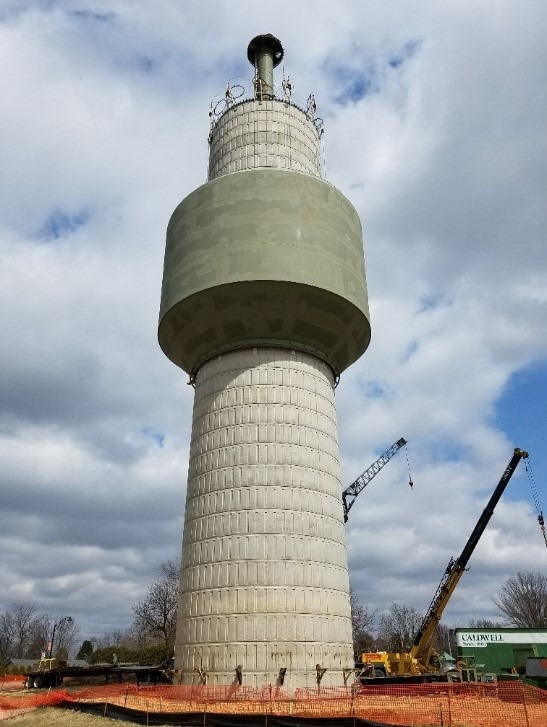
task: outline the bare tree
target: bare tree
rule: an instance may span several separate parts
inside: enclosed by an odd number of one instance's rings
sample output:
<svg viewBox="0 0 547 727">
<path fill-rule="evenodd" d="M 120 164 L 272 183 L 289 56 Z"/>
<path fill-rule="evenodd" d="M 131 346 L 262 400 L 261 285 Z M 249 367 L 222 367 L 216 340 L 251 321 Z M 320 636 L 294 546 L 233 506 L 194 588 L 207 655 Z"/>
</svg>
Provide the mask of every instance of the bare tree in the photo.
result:
<svg viewBox="0 0 547 727">
<path fill-rule="evenodd" d="M 160 565 L 159 570 L 164 576 L 150 585 L 145 599 L 132 607 L 135 617 L 134 628 L 139 633 L 164 640 L 167 646 L 174 642 L 176 627 L 176 613 L 178 600 L 179 578 L 180 564 L 169 561 Z"/>
<path fill-rule="evenodd" d="M 37 617 L 37 609 L 35 605 L 18 602 L 14 604 L 9 614 L 13 625 L 13 656 L 22 657 L 28 644 L 29 637 L 33 624 Z"/>
<path fill-rule="evenodd" d="M 389 612 L 381 615 L 380 620 L 380 626 L 378 636 L 378 643 L 387 650 L 393 652 L 408 652 L 416 635 L 424 616 L 411 607 L 395 603 L 391 603 Z"/>
<path fill-rule="evenodd" d="M 437 625 L 433 637 L 434 646 L 438 654 L 445 652 L 447 652 L 452 655 L 457 653 L 455 630 L 451 629 L 440 622 Z"/>
<path fill-rule="evenodd" d="M 13 624 L 8 612 L 2 612 L 0 615 L 0 665 L 8 659 L 12 655 L 14 640 L 14 633 Z"/>
<path fill-rule="evenodd" d="M 362 652 L 370 651 L 373 647 L 375 639 L 372 631 L 376 617 L 377 610 L 361 604 L 358 600 L 354 590 L 350 587 L 350 598 L 352 625 L 352 630 L 354 653 L 360 662 Z"/>
<path fill-rule="evenodd" d="M 126 632 L 121 630 L 114 630 L 114 631 L 104 634 L 102 638 L 100 643 L 100 647 L 109 646 L 118 646 L 125 645 Z"/>
<path fill-rule="evenodd" d="M 32 623 L 29 632 L 27 644 L 23 656 L 27 658 L 39 659 L 43 653 L 47 654 L 48 648 L 48 638 L 51 633 L 50 624 L 50 619 L 44 615 L 39 615 Z"/>
<path fill-rule="evenodd" d="M 146 632 L 144 633 L 135 622 L 128 628 L 124 631 L 122 637 L 116 642 L 110 642 L 113 643 L 119 643 L 120 645 L 130 649 L 137 649 L 146 647 L 149 642 L 149 638 Z"/>
<path fill-rule="evenodd" d="M 519 572 L 515 575 L 510 576 L 502 587 L 498 595 L 493 599 L 495 604 L 507 620 L 508 624 L 521 628 L 530 628 L 545 627 L 547 623 L 547 577 L 541 573 L 527 572 Z"/>
<path fill-rule="evenodd" d="M 36 644 L 36 635 L 44 618 L 37 613 L 36 605 L 16 601 L 9 610 L 0 614 L 0 655 L 4 658 L 12 657 L 19 658 L 28 656 L 31 651 L 38 650 L 38 656 L 45 644 L 45 638 L 43 634 L 39 645 Z M 34 652 L 29 656 L 34 659 Z"/>
</svg>

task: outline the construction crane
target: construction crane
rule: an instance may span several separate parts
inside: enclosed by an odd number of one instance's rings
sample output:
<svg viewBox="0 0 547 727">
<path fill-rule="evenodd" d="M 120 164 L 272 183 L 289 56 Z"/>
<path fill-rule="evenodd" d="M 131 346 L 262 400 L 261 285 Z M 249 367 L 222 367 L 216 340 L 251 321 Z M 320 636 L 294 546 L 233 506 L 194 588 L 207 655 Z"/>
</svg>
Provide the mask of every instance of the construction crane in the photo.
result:
<svg viewBox="0 0 547 727">
<path fill-rule="evenodd" d="M 347 488 L 342 492 L 344 522 L 348 522 L 348 514 L 356 499 L 359 494 L 369 483 L 396 453 L 400 448 L 408 443 L 404 438 L 401 438 L 396 442 L 372 464 Z M 409 480 L 411 487 L 413 481 Z"/>
<path fill-rule="evenodd" d="M 416 635 L 412 646 L 409 652 L 401 653 L 376 652 L 362 654 L 362 661 L 374 669 L 374 674 L 386 676 L 405 676 L 425 674 L 433 674 L 437 668 L 434 657 L 432 638 L 444 610 L 466 568 L 469 560 L 474 550 L 489 522 L 496 506 L 521 459 L 528 459 L 528 453 L 520 449 L 516 448 L 512 457 L 487 505 L 478 521 L 461 554 L 457 559 L 451 558 L 428 610 Z"/>
<path fill-rule="evenodd" d="M 432 656 L 433 652 L 432 637 L 444 610 L 462 575 L 474 550 L 489 522 L 496 506 L 521 459 L 528 459 L 528 453 L 516 447 L 514 453 L 489 501 L 459 557 L 455 559 L 451 558 L 424 619 L 416 635 L 410 651 L 411 657 L 417 660 L 426 671 L 432 671 Z"/>
</svg>

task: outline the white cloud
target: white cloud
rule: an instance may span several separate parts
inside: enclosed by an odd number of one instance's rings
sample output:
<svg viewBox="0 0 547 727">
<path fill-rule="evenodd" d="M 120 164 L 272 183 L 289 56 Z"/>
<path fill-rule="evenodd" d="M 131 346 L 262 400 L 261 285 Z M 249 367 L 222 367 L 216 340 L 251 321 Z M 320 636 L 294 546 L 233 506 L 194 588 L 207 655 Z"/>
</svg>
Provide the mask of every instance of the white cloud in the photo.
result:
<svg viewBox="0 0 547 727">
<path fill-rule="evenodd" d="M 216 3 L 212 13 L 196 2 L 11 2 L 0 12 L 0 76 L 6 101 L 0 113 L 2 184 L 0 192 L 0 347 L 0 487 L 2 492 L 0 577 L 5 604 L 28 597 L 50 613 L 70 609 L 90 635 L 129 624 L 132 603 L 142 596 L 159 563 L 179 553 L 192 398 L 185 376 L 162 356 L 156 338 L 165 226 L 177 202 L 205 180 L 209 102 L 232 76 L 251 73 L 245 57 L 247 43 L 256 33 L 274 32 L 285 44 L 285 65 L 301 98 L 314 90 L 326 128 L 327 177 L 351 199 L 363 220 L 373 332 L 370 351 L 344 375 L 336 392 L 345 484 L 401 435 L 408 439 L 414 491 L 407 486 L 406 460 L 401 452 L 359 498 L 349 517 L 348 538 L 352 579 L 361 598 L 382 610 L 395 600 L 425 611 L 450 556 L 458 555 L 516 445 L 496 420 L 496 404 L 514 373 L 546 356 L 546 258 L 544 254 L 547 108 L 543 88 L 545 16 L 541 2 L 530 2 L 525 13 L 510 3 L 328 3 Z M 452 624 L 495 614 L 491 598 L 511 572 L 547 566 L 547 557 L 521 476 L 516 474 L 446 612 Z M 88 606 L 98 588 L 105 596 L 100 610 Z"/>
</svg>

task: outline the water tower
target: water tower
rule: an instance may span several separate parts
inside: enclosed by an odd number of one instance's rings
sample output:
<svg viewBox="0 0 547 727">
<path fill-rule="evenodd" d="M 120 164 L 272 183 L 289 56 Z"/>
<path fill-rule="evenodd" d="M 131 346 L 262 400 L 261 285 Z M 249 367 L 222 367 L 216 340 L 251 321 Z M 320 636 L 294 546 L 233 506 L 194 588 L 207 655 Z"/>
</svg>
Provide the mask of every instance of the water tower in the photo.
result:
<svg viewBox="0 0 547 727">
<path fill-rule="evenodd" d="M 322 178 L 321 126 L 311 94 L 305 103 L 296 103 L 288 78 L 276 92 L 273 72 L 284 56 L 281 42 L 271 35 L 259 35 L 250 42 L 246 55 L 254 68 L 253 89 L 245 96 L 239 86 L 228 86 L 224 99 L 211 109 L 209 180 L 186 197 L 175 210 L 168 225 L 158 339 L 165 354 L 189 375 L 195 391 L 184 527 L 175 659 L 183 683 L 306 686 L 344 684 L 344 671 L 353 667 L 347 555 L 344 530 L 334 389 L 341 373 L 367 350 L 370 334 L 361 227 L 355 208 L 339 191 Z"/>
</svg>

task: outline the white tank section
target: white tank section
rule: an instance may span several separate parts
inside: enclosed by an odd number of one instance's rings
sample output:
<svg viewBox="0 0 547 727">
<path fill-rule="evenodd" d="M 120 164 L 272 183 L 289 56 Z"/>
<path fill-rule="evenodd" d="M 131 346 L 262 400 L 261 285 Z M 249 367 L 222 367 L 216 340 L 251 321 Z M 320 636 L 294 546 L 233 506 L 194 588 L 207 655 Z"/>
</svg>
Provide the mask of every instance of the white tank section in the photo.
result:
<svg viewBox="0 0 547 727">
<path fill-rule="evenodd" d="M 307 113 L 292 103 L 276 99 L 268 100 L 247 100 L 233 106 L 221 116 L 213 127 L 210 136 L 209 181 L 226 174 L 263 167 L 297 171 L 322 177 L 322 160 L 320 136 L 312 115 Z"/>
<path fill-rule="evenodd" d="M 197 683 L 199 669 L 209 684 L 233 682 L 238 667 L 245 685 L 279 684 L 280 669 L 286 669 L 285 686 L 317 686 L 317 665 L 327 669 L 320 685 L 343 685 L 343 670 L 353 666 L 349 587 L 342 505 L 337 431 L 332 372 L 321 360 L 303 353 L 278 349 L 255 348 L 237 351 L 214 358 L 201 366 L 197 374 L 188 480 L 175 662 L 183 683 Z"/>
</svg>

